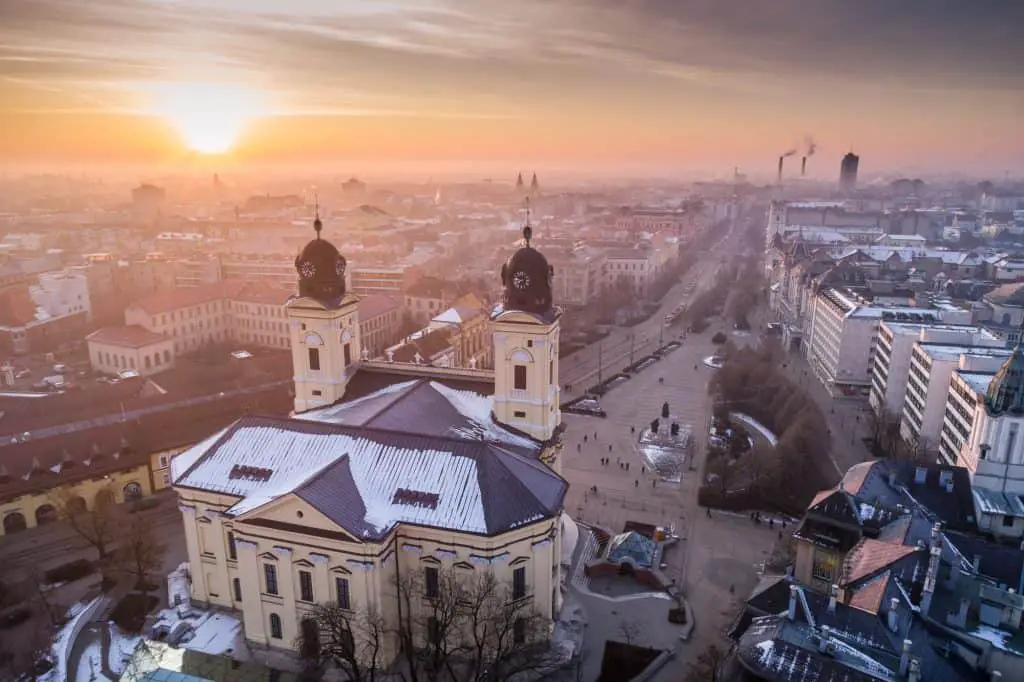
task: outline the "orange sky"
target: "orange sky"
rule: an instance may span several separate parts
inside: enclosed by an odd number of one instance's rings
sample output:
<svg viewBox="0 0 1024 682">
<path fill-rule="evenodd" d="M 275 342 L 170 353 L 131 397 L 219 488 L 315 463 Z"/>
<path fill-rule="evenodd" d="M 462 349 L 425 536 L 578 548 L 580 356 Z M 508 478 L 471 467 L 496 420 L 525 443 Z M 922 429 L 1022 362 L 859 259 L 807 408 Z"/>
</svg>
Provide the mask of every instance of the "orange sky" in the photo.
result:
<svg viewBox="0 0 1024 682">
<path fill-rule="evenodd" d="M 863 1 L 789 0 L 754 5 L 738 0 L 655 0 L 641 4 L 607 0 L 289 0 L 4 0 L 0 5 L 0 164 L 41 162 L 166 163 L 189 157 L 188 142 L 227 140 L 231 162 L 496 160 L 569 164 L 741 165 L 753 172 L 771 172 L 778 154 L 812 134 L 821 147 L 810 167 L 832 170 L 838 157 L 853 146 L 874 167 L 1014 168 L 1024 156 L 1020 117 L 1024 107 L 1024 44 L 1015 33 L 1024 23 L 1024 2 L 993 0 L 982 7 L 950 0 Z"/>
</svg>

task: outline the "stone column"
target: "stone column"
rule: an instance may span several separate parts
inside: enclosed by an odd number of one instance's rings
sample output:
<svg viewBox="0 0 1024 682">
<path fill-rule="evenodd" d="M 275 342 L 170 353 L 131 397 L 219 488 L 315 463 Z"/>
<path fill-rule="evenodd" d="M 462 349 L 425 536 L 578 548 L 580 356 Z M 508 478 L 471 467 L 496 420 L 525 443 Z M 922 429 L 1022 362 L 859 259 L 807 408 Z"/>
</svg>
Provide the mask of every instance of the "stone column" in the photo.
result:
<svg viewBox="0 0 1024 682">
<path fill-rule="evenodd" d="M 205 582 L 205 574 L 201 561 L 201 553 L 199 542 L 197 520 L 197 510 L 195 506 L 183 504 L 178 507 L 182 513 L 191 578 L 190 585 L 190 595 L 192 599 L 202 603 L 208 603 L 209 599 Z"/>
<path fill-rule="evenodd" d="M 270 642 L 274 646 L 290 648 L 299 634 L 298 629 L 296 605 L 296 597 L 298 576 L 292 561 L 293 551 L 289 548 L 275 545 L 270 551 L 279 558 L 278 564 L 278 587 L 280 596 L 283 602 L 281 607 L 276 611 L 282 620 L 282 639 Z"/>
<path fill-rule="evenodd" d="M 235 543 L 237 556 L 238 576 L 241 584 L 242 596 L 241 606 L 246 639 L 263 645 L 267 645 L 267 624 L 263 612 L 261 596 L 262 588 L 262 562 L 258 557 L 259 547 L 255 541 L 241 538 L 236 535 Z"/>
<path fill-rule="evenodd" d="M 336 596 L 332 595 L 331 587 L 332 589 L 331 581 L 328 571 L 330 557 L 326 554 L 310 552 L 308 556 L 309 560 L 313 565 L 313 570 L 312 568 L 314 593 L 315 600 L 319 603 L 334 603 L 336 600 Z"/>
</svg>

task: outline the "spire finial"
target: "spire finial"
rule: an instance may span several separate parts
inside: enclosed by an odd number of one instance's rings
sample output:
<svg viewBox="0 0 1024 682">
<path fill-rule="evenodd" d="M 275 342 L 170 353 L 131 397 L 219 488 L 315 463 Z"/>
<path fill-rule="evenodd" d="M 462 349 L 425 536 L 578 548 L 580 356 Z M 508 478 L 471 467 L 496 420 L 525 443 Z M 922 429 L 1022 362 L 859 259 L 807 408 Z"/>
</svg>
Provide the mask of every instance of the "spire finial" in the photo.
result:
<svg viewBox="0 0 1024 682">
<path fill-rule="evenodd" d="M 531 215 L 530 210 L 530 202 L 529 197 L 525 197 L 525 220 L 523 228 L 523 235 L 527 248 L 529 248 L 532 235 L 532 227 L 530 223 L 530 219 Z"/>
<path fill-rule="evenodd" d="M 320 240 L 320 234 L 322 230 L 322 224 L 319 213 L 319 205 L 318 194 L 315 194 L 315 218 L 313 227 L 316 233 L 316 238 Z"/>
</svg>

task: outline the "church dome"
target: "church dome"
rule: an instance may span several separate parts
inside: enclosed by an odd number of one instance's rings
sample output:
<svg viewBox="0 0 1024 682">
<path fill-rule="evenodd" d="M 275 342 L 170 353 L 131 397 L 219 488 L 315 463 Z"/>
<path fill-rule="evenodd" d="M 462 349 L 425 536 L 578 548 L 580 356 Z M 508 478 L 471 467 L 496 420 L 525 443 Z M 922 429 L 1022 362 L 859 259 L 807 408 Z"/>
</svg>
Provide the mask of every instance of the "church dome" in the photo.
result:
<svg viewBox="0 0 1024 682">
<path fill-rule="evenodd" d="M 552 281 L 554 272 L 544 256 L 529 244 L 532 234 L 532 228 L 528 225 L 523 228 L 523 234 L 526 244 L 514 253 L 502 267 L 501 275 L 504 292 L 504 309 L 540 314 L 546 313 L 552 309 Z"/>
<path fill-rule="evenodd" d="M 323 226 L 318 216 L 313 224 L 317 236 L 306 245 L 294 263 L 299 277 L 299 296 L 313 298 L 323 303 L 336 301 L 345 295 L 345 277 L 347 262 L 334 245 L 319 236 Z"/>
</svg>

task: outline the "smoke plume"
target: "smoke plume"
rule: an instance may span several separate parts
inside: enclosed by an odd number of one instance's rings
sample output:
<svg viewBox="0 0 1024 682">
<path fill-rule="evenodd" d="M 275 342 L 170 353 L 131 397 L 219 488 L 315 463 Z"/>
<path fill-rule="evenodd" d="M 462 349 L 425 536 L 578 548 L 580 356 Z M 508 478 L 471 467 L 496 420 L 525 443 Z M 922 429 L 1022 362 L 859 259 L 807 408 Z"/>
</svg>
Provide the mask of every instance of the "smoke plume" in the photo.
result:
<svg viewBox="0 0 1024 682">
<path fill-rule="evenodd" d="M 796 154 L 797 154 L 797 149 L 790 149 L 782 154 L 783 158 L 792 156 Z"/>
<path fill-rule="evenodd" d="M 811 135 L 807 135 L 805 139 L 806 156 L 809 157 L 813 156 L 816 152 L 817 144 Z"/>
</svg>

